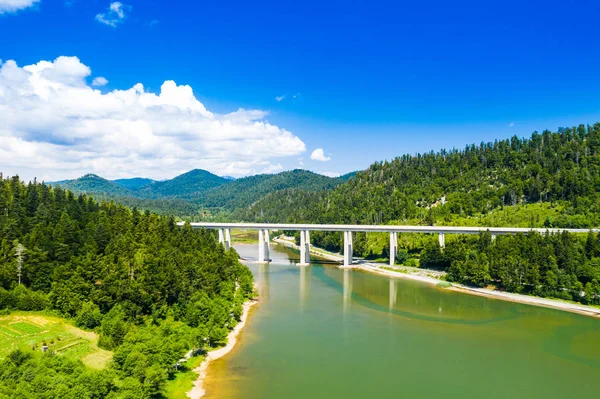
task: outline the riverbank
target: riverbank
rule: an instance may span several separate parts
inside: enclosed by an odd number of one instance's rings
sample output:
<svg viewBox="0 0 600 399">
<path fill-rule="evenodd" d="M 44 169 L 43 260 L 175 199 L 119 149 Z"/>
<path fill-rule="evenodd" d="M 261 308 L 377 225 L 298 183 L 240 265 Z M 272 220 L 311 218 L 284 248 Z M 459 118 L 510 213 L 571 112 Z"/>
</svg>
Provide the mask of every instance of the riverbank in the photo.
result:
<svg viewBox="0 0 600 399">
<path fill-rule="evenodd" d="M 518 303 L 557 309 L 587 316 L 600 318 L 600 308 L 593 307 L 554 299 L 538 297 L 474 287 L 470 287 L 453 282 L 451 287 L 445 288 L 458 292 Z M 412 273 L 408 267 L 400 267 L 401 271 L 395 271 L 382 268 L 382 265 L 365 262 L 352 265 L 353 268 L 390 277 L 410 279 L 419 281 L 437 286 L 441 282 L 446 281 L 433 277 L 435 271 L 428 272 L 426 269 L 412 268 L 418 273 Z M 343 261 L 343 256 L 325 251 L 311 246 L 311 253 L 336 261 Z M 274 241 L 286 246 L 298 249 L 298 246 L 288 240 L 282 239 L 275 239 Z"/>
<path fill-rule="evenodd" d="M 538 297 L 474 287 L 470 287 L 455 283 L 451 283 L 450 287 L 444 288 L 457 292 L 517 303 L 546 307 L 576 313 L 587 316 L 600 318 L 600 308 L 593 307 L 554 299 Z M 439 283 L 446 281 L 424 276 L 387 270 L 371 264 L 358 264 L 353 266 L 354 268 L 368 272 L 391 277 L 415 280 L 438 286 Z"/>
<path fill-rule="evenodd" d="M 194 381 L 194 387 L 186 395 L 191 399 L 199 399 L 205 395 L 205 391 L 203 384 L 206 377 L 208 367 L 211 361 L 219 359 L 229 353 L 235 346 L 237 342 L 237 337 L 245 325 L 251 308 L 259 301 L 255 300 L 249 300 L 243 304 L 243 311 L 240 320 L 229 334 L 227 338 L 227 344 L 223 347 L 208 352 L 205 359 L 200 366 L 193 370 L 198 374 L 198 378 Z"/>
</svg>

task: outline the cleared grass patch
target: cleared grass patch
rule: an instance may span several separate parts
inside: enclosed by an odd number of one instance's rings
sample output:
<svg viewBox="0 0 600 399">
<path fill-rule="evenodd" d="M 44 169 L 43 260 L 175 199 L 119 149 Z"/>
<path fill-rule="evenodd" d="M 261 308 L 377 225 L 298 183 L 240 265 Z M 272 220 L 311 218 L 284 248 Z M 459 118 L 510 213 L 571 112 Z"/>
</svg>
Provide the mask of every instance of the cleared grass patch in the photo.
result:
<svg viewBox="0 0 600 399">
<path fill-rule="evenodd" d="M 29 335 L 36 334 L 42 331 L 42 328 L 33 324 L 26 322 L 22 322 L 21 321 L 10 324 L 10 328 L 15 330 L 23 334 L 24 335 Z"/>
<path fill-rule="evenodd" d="M 98 335 L 92 332 L 82 330 L 72 325 L 66 320 L 57 317 L 44 315 L 39 313 L 17 312 L 6 316 L 0 316 L 0 359 L 5 358 L 12 350 L 19 349 L 32 353 L 41 353 L 43 344 L 48 345 L 48 350 L 54 352 L 58 355 L 81 360 L 88 366 L 98 369 L 104 368 L 112 358 L 112 353 L 97 347 Z"/>
<path fill-rule="evenodd" d="M 198 374 L 193 371 L 197 366 L 198 368 L 204 359 L 204 356 L 194 356 L 188 360 L 180 370 L 175 374 L 173 378 L 168 381 L 165 391 L 168 398 L 173 399 L 188 399 L 186 393 L 192 389 L 194 385 L 194 381 L 198 378 Z"/>
</svg>

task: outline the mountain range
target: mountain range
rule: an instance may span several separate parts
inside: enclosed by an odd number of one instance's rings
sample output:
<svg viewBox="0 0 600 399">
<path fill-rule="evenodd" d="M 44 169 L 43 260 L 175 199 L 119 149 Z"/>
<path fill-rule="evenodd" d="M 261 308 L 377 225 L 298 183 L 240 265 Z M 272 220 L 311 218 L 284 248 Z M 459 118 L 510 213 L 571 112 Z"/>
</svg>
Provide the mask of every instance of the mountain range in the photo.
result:
<svg viewBox="0 0 600 399">
<path fill-rule="evenodd" d="M 309 192 L 331 189 L 353 177 L 355 172 L 337 178 L 333 178 L 299 169 L 273 174 L 262 174 L 236 179 L 229 177 L 221 177 L 202 169 L 196 169 L 164 181 L 158 181 L 139 177 L 127 179 L 109 180 L 94 174 L 88 174 L 76 179 L 48 183 L 71 191 L 76 195 L 87 194 L 102 200 L 113 200 L 131 206 L 136 206 L 157 211 L 172 212 L 177 214 L 188 213 L 190 206 L 200 208 L 221 208 L 229 211 L 250 206 L 268 194 L 287 189 L 297 189 Z"/>
</svg>

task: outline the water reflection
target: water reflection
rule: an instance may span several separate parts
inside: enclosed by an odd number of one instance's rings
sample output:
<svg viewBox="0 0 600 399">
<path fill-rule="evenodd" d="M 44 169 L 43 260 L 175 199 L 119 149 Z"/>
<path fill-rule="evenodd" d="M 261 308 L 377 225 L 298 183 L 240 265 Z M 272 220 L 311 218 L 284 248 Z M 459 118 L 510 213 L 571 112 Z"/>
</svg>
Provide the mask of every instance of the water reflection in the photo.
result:
<svg viewBox="0 0 600 399">
<path fill-rule="evenodd" d="M 396 304 L 397 298 L 397 280 L 392 278 L 389 281 L 389 308 L 390 310 L 394 308 Z"/>
<path fill-rule="evenodd" d="M 299 281 L 300 299 L 300 309 L 302 313 L 304 312 L 306 303 L 309 295 L 310 285 L 311 266 L 299 266 L 300 271 L 299 274 L 300 283 Z"/>
<path fill-rule="evenodd" d="M 343 311 L 346 312 L 350 311 L 353 286 L 353 271 L 347 268 L 343 270 Z"/>
<path fill-rule="evenodd" d="M 262 263 L 258 265 L 258 291 L 261 301 L 268 301 L 270 288 L 269 287 L 269 263 Z"/>
<path fill-rule="evenodd" d="M 390 282 L 390 279 L 357 270 L 330 268 L 326 267 L 314 269 L 313 276 L 320 279 L 333 288 L 339 287 L 343 297 L 344 311 L 348 311 L 353 306 L 358 304 L 370 308 L 388 312 L 396 315 L 420 320 L 456 324 L 487 324 L 512 319 L 518 317 L 520 312 L 524 308 L 520 306 L 507 306 L 501 301 L 480 298 L 476 299 L 468 295 L 461 295 L 439 288 L 431 287 L 418 282 L 406 280 Z"/>
</svg>

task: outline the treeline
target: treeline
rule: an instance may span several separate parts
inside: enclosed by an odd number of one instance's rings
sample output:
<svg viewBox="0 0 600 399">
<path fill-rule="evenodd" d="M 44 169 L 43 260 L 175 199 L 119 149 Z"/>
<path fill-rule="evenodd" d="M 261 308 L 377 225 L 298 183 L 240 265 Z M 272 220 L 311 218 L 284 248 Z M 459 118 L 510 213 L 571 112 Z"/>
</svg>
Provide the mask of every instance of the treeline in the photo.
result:
<svg viewBox="0 0 600 399">
<path fill-rule="evenodd" d="M 559 298 L 590 304 L 600 304 L 600 236 L 591 232 L 585 238 L 564 232 L 559 234 L 540 234 L 536 233 L 499 236 L 493 240 L 491 233 L 487 232 L 475 237 L 464 235 L 454 237 L 442 251 L 437 243 L 432 243 L 426 247 L 421 256 L 421 262 L 427 267 L 433 267 L 448 270 L 448 280 L 481 287 L 493 285 L 510 292 L 532 294 L 537 296 Z"/>
<path fill-rule="evenodd" d="M 0 308 L 31 310 L 49 309 L 75 319 L 78 325 L 100 332 L 100 346 L 114 351 L 114 361 L 108 370 L 94 371 L 85 369 L 81 363 L 54 356 L 15 352 L 0 364 L 0 392 L 16 392 L 14 397 L 159 397 L 167 378 L 177 371 L 172 367 L 189 349 L 222 343 L 241 315 L 241 304 L 252 295 L 252 273 L 240 263 L 234 250 L 225 251 L 211 232 L 175 226 L 174 219 L 109 203 L 99 204 L 84 195 L 75 196 L 70 192 L 33 182 L 26 185 L 14 177 L 0 180 Z"/>
<path fill-rule="evenodd" d="M 526 218 L 530 227 L 557 227 L 588 228 L 600 225 L 600 122 L 592 125 L 561 129 L 557 132 L 534 133 L 529 139 L 514 138 L 468 146 L 462 150 L 444 150 L 422 154 L 401 156 L 390 161 L 378 162 L 332 190 L 316 192 L 292 189 L 272 193 L 248 208 L 238 210 L 235 215 L 237 220 L 291 223 L 403 224 L 451 224 L 466 220 L 476 224 L 477 218 L 499 212 L 504 208 L 522 206 L 537 210 L 536 204 L 545 203 L 560 210 L 558 216 L 551 217 L 539 212 Z M 335 236 L 322 243 L 341 242 Z M 495 224 L 502 224 L 502 220 L 496 220 Z"/>
</svg>

